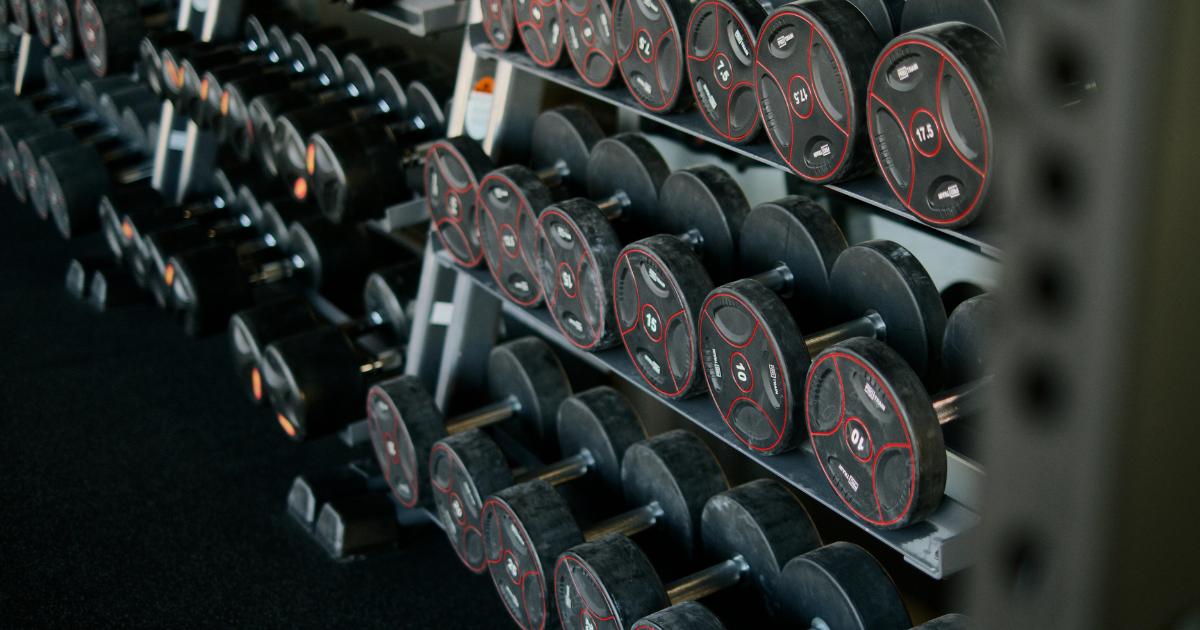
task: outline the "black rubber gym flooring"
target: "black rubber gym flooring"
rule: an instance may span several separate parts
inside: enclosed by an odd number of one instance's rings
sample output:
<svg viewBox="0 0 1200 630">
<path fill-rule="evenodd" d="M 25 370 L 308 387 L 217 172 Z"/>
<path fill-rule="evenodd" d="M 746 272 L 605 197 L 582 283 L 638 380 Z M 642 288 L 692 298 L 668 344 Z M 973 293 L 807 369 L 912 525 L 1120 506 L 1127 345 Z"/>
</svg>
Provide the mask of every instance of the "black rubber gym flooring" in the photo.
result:
<svg viewBox="0 0 1200 630">
<path fill-rule="evenodd" d="M 72 299 L 62 287 L 67 259 L 85 250 L 103 251 L 98 236 L 69 244 L 4 191 L 0 200 L 0 627 L 243 628 L 500 628 L 513 626 L 487 577 L 473 575 L 461 567 L 439 531 L 431 526 L 406 530 L 400 551 L 343 565 L 332 561 L 284 515 L 284 497 L 296 473 L 349 460 L 353 453 L 332 438 L 301 446 L 288 441 L 266 412 L 254 409 L 243 399 L 231 370 L 226 335 L 192 342 L 164 313 L 149 305 L 100 315 Z"/>
</svg>

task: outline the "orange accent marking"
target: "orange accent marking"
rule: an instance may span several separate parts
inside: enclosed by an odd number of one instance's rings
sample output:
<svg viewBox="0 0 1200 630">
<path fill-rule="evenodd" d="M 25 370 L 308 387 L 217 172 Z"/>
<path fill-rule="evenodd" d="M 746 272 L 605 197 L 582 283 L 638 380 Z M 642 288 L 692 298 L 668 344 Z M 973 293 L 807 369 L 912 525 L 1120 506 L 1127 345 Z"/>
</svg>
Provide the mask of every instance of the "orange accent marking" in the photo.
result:
<svg viewBox="0 0 1200 630">
<path fill-rule="evenodd" d="M 311 175 L 315 173 L 315 145 L 311 144 L 307 144 L 306 161 L 307 172 Z"/>
<path fill-rule="evenodd" d="M 251 379 L 253 395 L 256 401 L 261 401 L 263 392 L 262 389 L 262 380 L 259 368 L 255 367 L 252 370 Z"/>
<path fill-rule="evenodd" d="M 209 81 L 206 76 L 202 81 L 201 85 L 200 94 L 200 100 L 207 100 L 208 91 L 209 87 Z"/>
<path fill-rule="evenodd" d="M 494 90 L 494 78 L 486 76 L 477 81 L 473 88 L 473 91 L 488 93 L 492 93 Z"/>
<path fill-rule="evenodd" d="M 167 286 L 172 286 L 175 275 L 175 270 L 172 264 L 168 264 L 164 271 L 164 278 Z"/>
<path fill-rule="evenodd" d="M 131 224 L 127 221 L 122 221 L 122 233 L 126 239 L 132 239 L 133 235 L 133 230 Z"/>
<path fill-rule="evenodd" d="M 220 109 L 222 116 L 227 116 L 229 108 L 229 95 L 227 91 L 223 91 L 221 98 Z"/>
<path fill-rule="evenodd" d="M 296 199 L 301 200 L 305 199 L 308 191 L 307 188 L 307 183 L 305 179 L 301 177 L 302 178 L 297 178 L 293 188 L 293 193 Z"/>
<path fill-rule="evenodd" d="M 295 427 L 287 419 L 283 414 L 277 414 L 277 420 L 285 432 L 290 437 L 295 437 L 296 433 Z"/>
</svg>

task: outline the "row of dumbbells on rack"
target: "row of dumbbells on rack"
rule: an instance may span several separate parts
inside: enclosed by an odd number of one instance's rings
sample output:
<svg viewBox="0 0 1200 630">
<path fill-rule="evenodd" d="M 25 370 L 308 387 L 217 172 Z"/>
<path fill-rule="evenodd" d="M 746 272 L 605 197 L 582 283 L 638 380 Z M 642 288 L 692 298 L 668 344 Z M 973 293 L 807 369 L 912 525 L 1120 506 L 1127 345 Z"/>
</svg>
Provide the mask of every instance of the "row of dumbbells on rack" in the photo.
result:
<svg viewBox="0 0 1200 630">
<path fill-rule="evenodd" d="M 762 610 L 790 627 L 817 629 L 907 630 L 913 623 L 890 576 L 865 549 L 843 541 L 824 545 L 804 507 L 779 482 L 762 480 L 731 488 L 711 450 L 693 434 L 679 429 L 649 438 L 637 413 L 621 394 L 606 385 L 576 393 L 555 352 L 539 337 L 522 337 L 496 345 L 487 362 L 488 387 L 493 403 L 448 420 L 416 377 L 400 376 L 381 381 L 369 389 L 366 409 L 376 460 L 297 477 L 288 498 L 289 512 L 337 557 L 354 556 L 395 543 L 400 533 L 394 504 L 432 510 L 463 565 L 472 572 L 488 574 L 508 611 L 520 628 L 656 628 L 665 629 L 738 627 L 734 611 Z M 545 465 L 515 467 L 489 427 L 527 437 Z M 919 627 L 928 630 L 964 629 L 964 617 L 949 614 Z M 576 495 L 558 492 L 567 483 L 582 491 Z M 564 496 L 585 497 L 583 510 Z M 715 606 L 720 616 L 696 600 Z"/>
<path fill-rule="evenodd" d="M 827 184 L 853 179 L 880 171 L 897 198 L 919 221 L 941 228 L 958 228 L 973 222 L 983 210 L 994 178 L 996 135 L 991 118 L 1004 74 L 1005 41 L 1001 20 L 988 0 L 909 0 L 903 3 L 880 0 L 806 0 L 799 2 L 744 0 L 480 0 L 484 30 L 491 45 L 500 50 L 525 49 L 536 64 L 549 68 L 571 64 L 588 87 L 603 89 L 624 82 L 637 105 L 657 115 L 696 107 L 718 138 L 736 145 L 757 141 L 763 131 L 790 170 L 808 183 Z M 1075 105 L 1095 84 L 1072 76 L 1065 86 L 1061 106 Z"/>
<path fill-rule="evenodd" d="M 810 438 L 835 489 L 858 515 L 879 527 L 896 528 L 924 519 L 940 504 L 946 471 L 944 443 L 921 398 L 951 383 L 942 362 L 956 362 L 963 343 L 977 344 L 976 330 L 947 329 L 947 311 L 930 276 L 911 252 L 891 241 L 872 241 L 849 246 L 831 215 L 807 197 L 791 196 L 751 207 L 736 181 L 720 167 L 706 164 L 673 172 L 646 137 L 630 132 L 607 138 L 585 110 L 570 106 L 541 113 L 534 126 L 532 168 L 515 164 L 487 172 L 491 163 L 470 151 L 457 152 L 448 142 L 437 146 L 426 170 L 426 192 L 436 230 L 449 256 L 467 268 L 485 261 L 504 296 L 524 308 L 545 307 L 566 339 L 582 350 L 596 352 L 622 345 L 648 387 L 666 400 L 709 393 L 731 432 L 749 448 L 766 456 L 784 453 Z M 876 373 L 871 376 L 879 410 L 849 424 L 847 415 L 826 419 L 830 382 L 825 373 L 839 356 L 864 340 L 916 376 L 919 387 L 900 386 Z M 954 406 L 960 416 L 976 410 L 981 389 L 972 387 Z M 841 444 L 835 437 L 845 430 L 858 436 Z M 943 349 L 945 331 L 954 333 Z"/>
</svg>

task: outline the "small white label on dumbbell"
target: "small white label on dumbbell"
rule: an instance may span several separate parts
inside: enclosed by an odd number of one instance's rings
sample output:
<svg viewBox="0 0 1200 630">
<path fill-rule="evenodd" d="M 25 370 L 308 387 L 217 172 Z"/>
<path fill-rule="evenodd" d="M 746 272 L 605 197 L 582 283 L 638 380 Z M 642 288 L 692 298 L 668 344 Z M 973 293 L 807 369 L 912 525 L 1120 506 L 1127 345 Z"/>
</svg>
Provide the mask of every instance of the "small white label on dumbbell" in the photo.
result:
<svg viewBox="0 0 1200 630">
<path fill-rule="evenodd" d="M 867 397 L 882 411 L 886 411 L 886 407 L 869 383 L 864 383 L 863 390 Z"/>
<path fill-rule="evenodd" d="M 559 25 L 556 21 L 552 26 L 551 37 L 551 46 L 553 47 L 557 45 L 559 39 L 560 29 Z"/>
<path fill-rule="evenodd" d="M 697 79 L 697 89 L 708 108 L 711 112 L 715 112 L 717 108 L 717 102 L 715 98 L 711 93 L 704 81 Z"/>
<path fill-rule="evenodd" d="M 952 199 L 958 198 L 961 193 L 959 187 L 956 185 L 952 184 L 944 190 L 939 192 L 937 196 L 939 200 Z"/>
<path fill-rule="evenodd" d="M 180 151 L 185 150 L 187 145 L 187 133 L 184 131 L 180 131 L 171 131 L 168 138 L 168 150 Z"/>
<path fill-rule="evenodd" d="M 649 279 L 656 284 L 659 288 L 664 290 L 667 288 L 665 282 L 661 278 L 657 272 L 657 270 L 651 267 L 647 267 L 646 272 Z"/>
<path fill-rule="evenodd" d="M 647 96 L 651 95 L 653 91 L 653 88 L 645 78 L 641 76 L 635 76 L 635 82 L 640 90 Z"/>
<path fill-rule="evenodd" d="M 580 46 L 577 35 L 575 31 L 575 27 L 573 25 L 568 28 L 569 44 L 572 49 L 578 49 Z"/>
<path fill-rule="evenodd" d="M 386 443 L 386 446 L 389 456 L 393 458 L 397 455 L 398 450 L 396 446 L 394 441 L 389 439 Z"/>
<path fill-rule="evenodd" d="M 768 367 L 769 374 L 772 387 L 776 396 L 780 396 L 780 391 L 776 368 L 775 364 L 769 364 Z"/>
<path fill-rule="evenodd" d="M 502 202 L 506 200 L 511 196 L 507 189 L 503 187 L 497 186 L 492 189 L 492 196 L 498 201 Z"/>
<path fill-rule="evenodd" d="M 573 238 L 569 230 L 568 230 L 563 226 L 557 224 L 554 228 L 558 237 L 567 243 L 571 243 L 573 240 Z"/>
<path fill-rule="evenodd" d="M 502 588 L 502 592 L 507 603 L 510 609 L 519 610 L 520 606 L 514 593 L 513 593 L 508 585 L 504 585 Z"/>
<path fill-rule="evenodd" d="M 510 234 L 504 234 L 502 237 L 502 242 L 505 247 L 510 249 L 516 247 L 516 241 L 514 236 Z"/>
<path fill-rule="evenodd" d="M 595 627 L 590 617 L 584 615 L 584 624 L 583 626 L 584 630 L 595 630 Z"/>
<path fill-rule="evenodd" d="M 524 280 L 518 280 L 512 283 L 512 285 L 518 292 L 524 293 L 528 293 L 530 290 L 530 286 L 528 282 Z"/>
<path fill-rule="evenodd" d="M 435 325 L 444 326 L 449 325 L 452 319 L 454 311 L 454 307 L 453 303 L 447 302 L 434 302 L 430 315 L 430 324 Z"/>
<path fill-rule="evenodd" d="M 518 578 L 519 569 L 515 561 L 510 557 L 506 559 L 506 564 L 507 570 L 511 577 L 515 580 Z"/>
<path fill-rule="evenodd" d="M 722 378 L 722 372 L 719 360 L 715 349 L 710 350 L 712 356 L 711 361 L 712 370 L 714 374 L 714 378 L 718 379 Z"/>
<path fill-rule="evenodd" d="M 812 155 L 814 158 L 823 157 L 828 157 L 831 153 L 831 146 L 827 143 L 822 143 L 817 150 L 814 151 Z"/>
<path fill-rule="evenodd" d="M 642 0 L 643 6 L 648 10 L 656 14 L 658 14 L 660 11 L 656 3 L 651 0 Z"/>
<path fill-rule="evenodd" d="M 464 511 L 462 507 L 461 502 L 457 498 L 452 501 L 452 508 L 454 515 L 457 519 L 461 519 L 464 515 Z"/>
<path fill-rule="evenodd" d="M 607 16 L 607 13 L 602 13 L 600 17 L 600 22 L 604 36 L 607 38 L 611 39 L 611 32 Z"/>
<path fill-rule="evenodd" d="M 533 19 L 537 21 L 541 21 L 542 17 L 542 13 L 539 7 L 535 4 L 531 9 L 531 15 Z"/>
<path fill-rule="evenodd" d="M 652 370 L 658 375 L 661 375 L 661 367 L 650 355 L 646 354 L 642 354 L 641 358 L 644 363 Z"/>
<path fill-rule="evenodd" d="M 919 64 L 915 62 L 909 65 L 899 66 L 896 71 L 897 76 L 901 81 L 906 80 L 919 69 Z"/>
<path fill-rule="evenodd" d="M 777 38 L 776 43 L 777 48 L 782 49 L 786 47 L 786 46 L 795 36 L 794 32 L 789 30 L 788 32 L 782 35 Z"/>
<path fill-rule="evenodd" d="M 739 29 L 734 31 L 734 38 L 742 52 L 743 56 L 747 57 L 751 56 L 743 35 L 741 30 Z"/>
<path fill-rule="evenodd" d="M 838 467 L 840 471 L 846 479 L 850 485 L 853 491 L 857 492 L 859 488 L 859 484 L 855 478 L 839 463 Z"/>
</svg>

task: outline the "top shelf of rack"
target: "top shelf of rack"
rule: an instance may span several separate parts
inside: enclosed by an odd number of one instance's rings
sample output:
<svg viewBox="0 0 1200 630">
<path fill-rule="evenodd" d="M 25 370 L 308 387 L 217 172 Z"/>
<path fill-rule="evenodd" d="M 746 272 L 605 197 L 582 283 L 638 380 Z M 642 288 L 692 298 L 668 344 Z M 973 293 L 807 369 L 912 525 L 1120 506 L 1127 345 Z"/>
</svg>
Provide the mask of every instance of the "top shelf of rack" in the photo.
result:
<svg viewBox="0 0 1200 630">
<path fill-rule="evenodd" d="M 607 89 L 596 89 L 586 84 L 571 67 L 550 69 L 538 66 L 523 51 L 509 52 L 498 50 L 489 43 L 480 24 L 473 24 L 468 27 L 468 35 L 474 51 L 479 56 L 509 63 L 525 71 L 604 101 L 635 112 L 642 116 L 786 172 L 791 172 L 769 142 L 763 139 L 748 145 L 737 145 L 726 142 L 712 132 L 699 111 L 693 108 L 677 113 L 663 115 L 650 112 L 641 107 L 621 82 Z M 941 238 L 969 248 L 994 258 L 1000 258 L 1001 252 L 995 227 L 980 222 L 955 230 L 932 227 L 918 221 L 911 211 L 902 206 L 888 187 L 882 175 L 876 173 L 869 176 L 825 186 L 886 214 L 900 217 Z"/>
<path fill-rule="evenodd" d="M 423 36 L 464 26 L 468 17 L 469 0 L 398 0 L 392 4 L 378 9 L 364 10 L 363 13 L 370 15 L 390 24 L 401 27 L 418 36 Z"/>
</svg>

